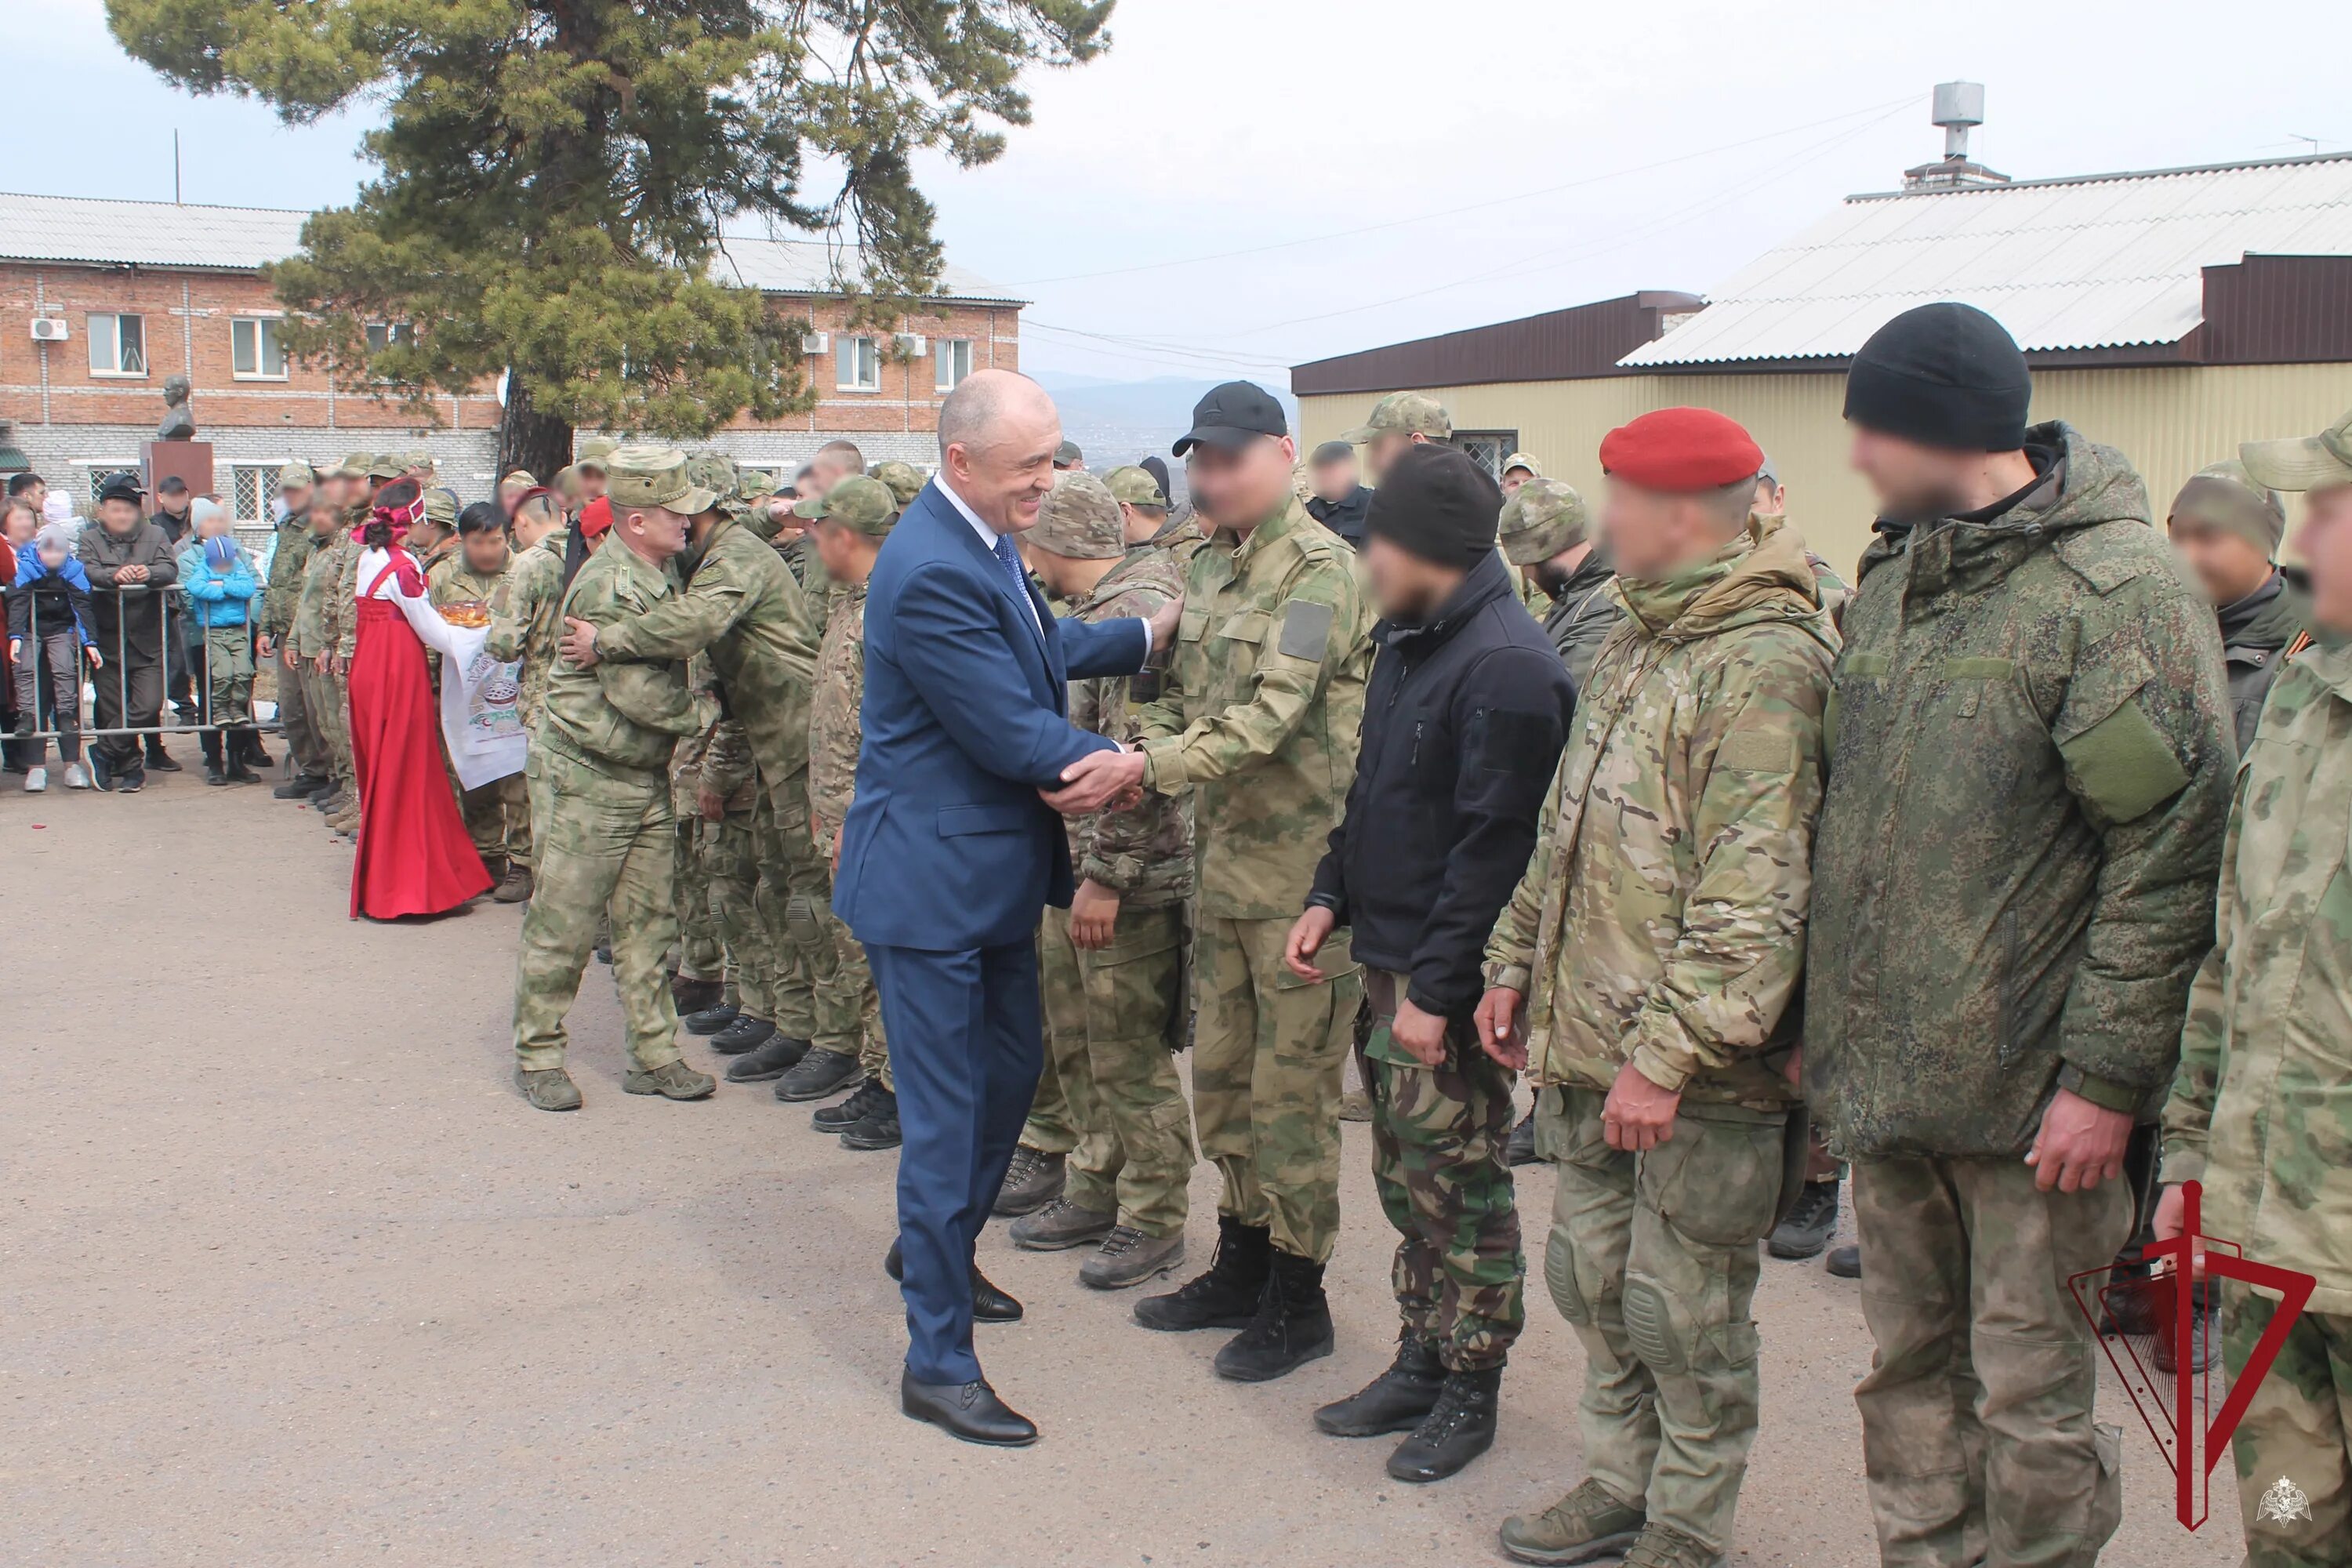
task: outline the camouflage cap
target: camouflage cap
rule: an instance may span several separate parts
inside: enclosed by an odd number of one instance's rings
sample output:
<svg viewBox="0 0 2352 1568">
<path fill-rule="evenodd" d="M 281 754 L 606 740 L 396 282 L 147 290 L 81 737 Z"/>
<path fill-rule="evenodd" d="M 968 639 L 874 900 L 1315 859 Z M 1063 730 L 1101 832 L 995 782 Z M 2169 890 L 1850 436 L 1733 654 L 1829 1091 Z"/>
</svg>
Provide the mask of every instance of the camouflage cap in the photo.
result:
<svg viewBox="0 0 2352 1568">
<path fill-rule="evenodd" d="M 510 486 L 520 489 L 537 488 L 538 480 L 529 470 L 519 468 L 506 474 L 499 481 L 499 488 L 503 489 Z"/>
<path fill-rule="evenodd" d="M 400 457 L 389 452 L 368 455 L 363 472 L 367 478 L 388 479 L 400 478 L 408 471 Z"/>
<path fill-rule="evenodd" d="M 880 480 L 855 474 L 837 481 L 824 495 L 801 498 L 793 509 L 795 515 L 808 521 L 831 521 L 874 538 L 887 536 L 900 512 L 891 489 Z"/>
<path fill-rule="evenodd" d="M 457 521 L 459 508 L 455 492 L 444 487 L 431 487 L 423 491 L 425 515 L 429 521 L 443 523 L 454 529 Z"/>
<path fill-rule="evenodd" d="M 1549 560 L 1586 541 L 1588 534 L 1588 510 L 1579 492 L 1563 481 L 1538 478 L 1527 482 L 1503 504 L 1498 521 L 1498 542 L 1511 564 L 1524 566 Z"/>
<path fill-rule="evenodd" d="M 718 498 L 711 489 L 698 487 L 689 477 L 688 455 L 677 447 L 643 446 L 617 447 L 608 458 L 609 494 L 616 512 L 631 507 L 658 507 L 690 517 L 712 509 Z"/>
<path fill-rule="evenodd" d="M 900 508 L 909 505 L 926 482 L 921 473 L 912 465 L 905 461 L 893 459 L 877 464 L 872 477 L 887 486 Z"/>
<path fill-rule="evenodd" d="M 557 471 L 550 482 L 550 487 L 568 500 L 576 499 L 580 493 L 580 483 L 579 471 L 576 465 L 568 465 Z"/>
<path fill-rule="evenodd" d="M 399 458 L 404 472 L 432 471 L 437 468 L 436 462 L 428 450 L 418 447 L 401 454 Z"/>
<path fill-rule="evenodd" d="M 774 476 L 766 470 L 754 468 L 739 469 L 737 479 L 737 492 L 740 499 L 746 502 L 755 502 L 773 495 L 777 487 Z"/>
<path fill-rule="evenodd" d="M 1111 491 L 1102 481 L 1079 469 L 1059 473 L 1053 488 L 1041 501 L 1037 523 L 1028 536 L 1033 546 L 1074 560 L 1110 560 L 1123 556 L 1127 549 L 1122 515 Z"/>
<path fill-rule="evenodd" d="M 1433 440 L 1450 439 L 1454 427 L 1449 411 L 1435 399 L 1419 393 L 1401 392 L 1385 395 L 1374 406 L 1365 424 L 1340 437 L 1357 446 L 1370 441 L 1379 435 L 1391 431 L 1408 434 L 1420 434 Z"/>
<path fill-rule="evenodd" d="M 605 470 L 608 459 L 619 447 L 620 442 L 607 437 L 596 437 L 577 443 L 573 466 Z"/>
<path fill-rule="evenodd" d="M 2276 491 L 2254 485 L 2242 463 L 2227 461 L 2202 468 L 2188 481 L 2175 498 L 2168 513 L 2168 528 L 2187 521 L 2205 523 L 2240 536 L 2274 558 L 2285 533 L 2284 504 Z"/>
<path fill-rule="evenodd" d="M 363 479 L 368 477 L 373 460 L 373 455 L 365 452 L 355 452 L 347 456 L 336 466 L 325 472 L 327 477 L 349 479 Z"/>
<path fill-rule="evenodd" d="M 282 491 L 302 489 L 312 485 L 315 477 L 309 464 L 299 459 L 282 465 L 277 475 L 277 488 Z"/>
<path fill-rule="evenodd" d="M 2277 490 L 2304 491 L 2352 484 L 2352 412 L 2348 412 L 2315 436 L 2242 443 L 2238 450 L 2249 478 L 2257 485 Z"/>
<path fill-rule="evenodd" d="M 1150 471 L 1139 466 L 1130 465 L 1113 469 L 1104 479 L 1104 484 L 1117 501 L 1139 508 L 1167 510 L 1171 503 L 1159 480 Z"/>
<path fill-rule="evenodd" d="M 1524 452 L 1513 452 L 1503 462 L 1500 472 L 1507 475 L 1513 469 L 1524 469 L 1533 478 L 1543 478 L 1543 472 L 1538 461 L 1531 456 Z"/>
<path fill-rule="evenodd" d="M 719 508 L 732 511 L 737 494 L 738 475 L 733 461 L 721 453 L 705 449 L 694 452 L 688 458 L 687 471 L 689 481 L 698 489 L 708 489 L 713 494 Z"/>
</svg>

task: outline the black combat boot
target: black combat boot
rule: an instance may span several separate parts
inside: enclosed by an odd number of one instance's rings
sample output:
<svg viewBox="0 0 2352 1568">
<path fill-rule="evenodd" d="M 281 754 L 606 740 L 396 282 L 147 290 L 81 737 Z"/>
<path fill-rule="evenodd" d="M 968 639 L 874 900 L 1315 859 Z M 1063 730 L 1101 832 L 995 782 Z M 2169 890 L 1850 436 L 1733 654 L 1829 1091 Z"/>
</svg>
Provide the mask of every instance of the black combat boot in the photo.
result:
<svg viewBox="0 0 2352 1568">
<path fill-rule="evenodd" d="M 1358 1437 L 1414 1429 L 1434 1407 L 1446 1375 L 1434 1343 L 1408 1331 L 1401 1335 L 1397 1354 L 1391 1365 L 1358 1394 L 1318 1408 L 1314 1415 L 1315 1425 L 1323 1432 L 1335 1436 Z"/>
<path fill-rule="evenodd" d="M 1233 1381 L 1259 1382 L 1278 1378 L 1307 1362 L 1332 1353 L 1335 1331 L 1323 1288 L 1324 1265 L 1276 1249 L 1272 1249 L 1266 1286 L 1250 1324 L 1217 1352 L 1213 1364 L 1218 1374 Z"/>
<path fill-rule="evenodd" d="M 1782 1259 L 1805 1259 L 1820 1255 L 1836 1232 L 1841 1182 L 1833 1177 L 1825 1181 L 1805 1183 L 1787 1216 L 1774 1228 L 1766 1244 L 1770 1257 Z"/>
<path fill-rule="evenodd" d="M 1517 1167 L 1537 1163 L 1540 1157 L 1537 1152 L 1534 1129 L 1535 1111 L 1531 1109 L 1522 1120 L 1515 1125 L 1507 1141 L 1505 1161 L 1507 1166 Z"/>
<path fill-rule="evenodd" d="M 224 785 L 228 782 L 224 766 L 222 740 L 219 732 L 208 731 L 199 734 L 199 744 L 204 762 L 203 765 L 204 780 L 206 784 L 216 786 Z"/>
<path fill-rule="evenodd" d="M 710 1047 L 715 1053 L 725 1056 L 740 1056 L 751 1053 L 778 1033 L 772 1022 L 747 1014 L 740 1014 L 735 1019 L 710 1037 Z"/>
<path fill-rule="evenodd" d="M 1453 1477 L 1492 1446 L 1496 1435 L 1501 1366 L 1474 1371 L 1446 1373 L 1433 1407 L 1392 1454 L 1385 1468 L 1393 1479 L 1411 1483 L 1423 1483 Z"/>
<path fill-rule="evenodd" d="M 1144 1299 L 1137 1303 L 1133 1316 L 1143 1327 L 1168 1331 L 1243 1327 L 1253 1321 L 1270 1268 L 1271 1244 L 1267 1227 L 1244 1226 L 1231 1215 L 1219 1215 L 1219 1238 L 1210 1268 L 1171 1293 Z"/>
</svg>

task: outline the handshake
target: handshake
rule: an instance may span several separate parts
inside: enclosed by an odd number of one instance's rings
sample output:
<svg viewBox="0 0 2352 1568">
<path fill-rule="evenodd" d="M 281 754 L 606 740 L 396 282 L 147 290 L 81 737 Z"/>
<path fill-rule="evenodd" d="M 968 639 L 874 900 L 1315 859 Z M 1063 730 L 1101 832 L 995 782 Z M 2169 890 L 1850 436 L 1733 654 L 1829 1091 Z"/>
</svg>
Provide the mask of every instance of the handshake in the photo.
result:
<svg viewBox="0 0 2352 1568">
<path fill-rule="evenodd" d="M 1120 749 L 1091 752 L 1065 768 L 1060 775 L 1061 788 L 1038 791 L 1045 803 L 1066 816 L 1080 817 L 1107 807 L 1124 811 L 1140 803 L 1146 760 L 1140 752 Z"/>
</svg>

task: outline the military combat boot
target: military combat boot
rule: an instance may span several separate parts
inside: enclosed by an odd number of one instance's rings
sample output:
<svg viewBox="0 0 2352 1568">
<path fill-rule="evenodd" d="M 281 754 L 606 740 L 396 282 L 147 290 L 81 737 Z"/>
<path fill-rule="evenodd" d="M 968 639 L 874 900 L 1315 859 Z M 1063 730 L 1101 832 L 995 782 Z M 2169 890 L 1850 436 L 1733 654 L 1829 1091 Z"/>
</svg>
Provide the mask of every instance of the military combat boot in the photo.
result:
<svg viewBox="0 0 2352 1568">
<path fill-rule="evenodd" d="M 1181 1230 L 1163 1237 L 1151 1237 L 1133 1227 L 1116 1225 L 1079 1268 L 1079 1283 L 1092 1289 L 1107 1290 L 1128 1288 L 1181 1266 L 1184 1258 L 1184 1239 Z"/>
<path fill-rule="evenodd" d="M 671 977 L 670 987 L 676 1010 L 682 1018 L 701 1010 L 718 1005 L 723 994 L 724 987 L 722 980 L 688 978 L 681 974 Z"/>
<path fill-rule="evenodd" d="M 1444 1479 L 1456 1474 L 1492 1446 L 1496 1433 L 1502 1368 L 1496 1367 L 1446 1373 L 1433 1407 L 1391 1455 L 1385 1468 L 1393 1479 L 1416 1484 Z"/>
<path fill-rule="evenodd" d="M 718 1004 L 695 1012 L 682 1015 L 681 1022 L 689 1032 L 698 1035 L 709 1036 L 719 1033 L 740 1016 L 740 1010 L 733 1000 L 722 998 Z"/>
<path fill-rule="evenodd" d="M 830 1105 L 820 1106 L 812 1113 L 811 1125 L 814 1131 L 824 1133 L 839 1134 L 856 1125 L 875 1106 L 878 1096 L 887 1093 L 877 1081 L 869 1078 L 862 1082 L 847 1098 Z"/>
<path fill-rule="evenodd" d="M 1847 1245 L 1830 1249 L 1825 1264 L 1825 1270 L 1833 1277 L 1843 1279 L 1859 1279 L 1863 1270 L 1858 1245 Z"/>
<path fill-rule="evenodd" d="M 881 1152 L 899 1147 L 903 1141 L 897 1100 L 894 1091 L 877 1086 L 866 1111 L 857 1121 L 841 1131 L 840 1142 L 844 1148 L 855 1152 Z"/>
<path fill-rule="evenodd" d="M 1015 1220 L 1007 1232 L 1015 1246 L 1025 1250 L 1047 1251 L 1063 1250 L 1098 1242 L 1116 1226 L 1116 1212 L 1093 1210 L 1082 1206 L 1064 1195 L 1038 1210 Z"/>
<path fill-rule="evenodd" d="M 517 1069 L 515 1081 L 530 1104 L 543 1110 L 561 1111 L 579 1109 L 583 1102 L 582 1094 L 563 1068 L 550 1069 Z"/>
<path fill-rule="evenodd" d="M 1210 1268 L 1171 1293 L 1142 1300 L 1134 1307 L 1134 1319 L 1144 1327 L 1165 1331 L 1244 1327 L 1253 1321 L 1270 1270 L 1271 1245 L 1267 1227 L 1244 1226 L 1231 1215 L 1219 1215 L 1219 1238 Z"/>
<path fill-rule="evenodd" d="M 517 860 L 509 863 L 504 876 L 491 894 L 494 902 L 508 904 L 529 902 L 534 889 L 535 880 L 530 866 Z"/>
<path fill-rule="evenodd" d="M 1397 1354 L 1391 1365 L 1355 1395 L 1321 1406 L 1314 1415 L 1315 1425 L 1328 1436 L 1359 1437 L 1414 1429 L 1435 1405 L 1446 1376 L 1434 1342 L 1407 1331 L 1401 1335 Z"/>
<path fill-rule="evenodd" d="M 1539 1564 L 1574 1564 L 1624 1553 L 1641 1535 L 1647 1522 L 1644 1510 L 1623 1503 L 1599 1482 L 1588 1478 L 1550 1507 L 1537 1515 L 1510 1515 L 1500 1528 L 1500 1542 L 1507 1553 L 1519 1562 Z"/>
<path fill-rule="evenodd" d="M 1324 1265 L 1274 1248 L 1267 1280 L 1255 1316 L 1247 1326 L 1216 1353 L 1213 1364 L 1218 1374 L 1233 1381 L 1259 1382 L 1276 1379 L 1312 1360 L 1331 1354 L 1335 1341 L 1334 1329 L 1323 1287 Z"/>
<path fill-rule="evenodd" d="M 1623 1568 L 1717 1568 L 1726 1559 L 1693 1538 L 1661 1523 L 1645 1523 L 1638 1539 L 1623 1556 Z"/>
<path fill-rule="evenodd" d="M 1514 1127 L 1506 1143 L 1505 1162 L 1507 1166 L 1517 1167 L 1537 1163 L 1540 1157 L 1537 1152 L 1534 1130 L 1535 1114 L 1532 1109 Z"/>
<path fill-rule="evenodd" d="M 778 1081 L 773 1094 L 780 1101 L 797 1102 L 824 1098 L 847 1087 L 859 1074 L 856 1056 L 813 1046 Z"/>
<path fill-rule="evenodd" d="M 658 1095 L 673 1100 L 693 1100 L 707 1098 L 716 1091 L 717 1079 L 690 1068 L 681 1060 L 675 1060 L 652 1069 L 631 1069 L 625 1078 L 624 1089 L 632 1094 Z"/>
<path fill-rule="evenodd" d="M 1066 1184 L 1066 1155 L 1048 1153 L 1024 1143 L 1017 1146 L 992 1206 L 992 1215 L 1014 1218 L 1037 1211 L 1061 1195 Z"/>
<path fill-rule="evenodd" d="M 740 1014 L 735 1019 L 710 1038 L 712 1051 L 723 1056 L 741 1056 L 755 1050 L 777 1033 L 772 1022 L 747 1014 Z"/>
<path fill-rule="evenodd" d="M 758 1047 L 739 1057 L 728 1070 L 726 1077 L 729 1082 L 748 1083 L 770 1081 L 782 1077 L 804 1057 L 809 1047 L 809 1042 L 783 1035 L 781 1031 L 773 1031 Z"/>
<path fill-rule="evenodd" d="M 1834 1178 L 1825 1181 L 1805 1183 L 1788 1215 L 1774 1229 L 1767 1241 L 1769 1256 L 1783 1259 L 1804 1259 L 1817 1256 L 1826 1247 L 1836 1229 L 1841 1183 Z"/>
</svg>

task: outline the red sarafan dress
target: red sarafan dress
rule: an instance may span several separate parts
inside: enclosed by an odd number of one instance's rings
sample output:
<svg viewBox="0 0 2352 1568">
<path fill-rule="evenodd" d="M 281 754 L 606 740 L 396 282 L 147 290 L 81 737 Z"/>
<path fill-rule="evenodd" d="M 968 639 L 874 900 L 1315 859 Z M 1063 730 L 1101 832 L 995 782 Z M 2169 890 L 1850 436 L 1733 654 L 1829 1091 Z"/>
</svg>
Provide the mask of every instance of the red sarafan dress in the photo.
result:
<svg viewBox="0 0 2352 1568">
<path fill-rule="evenodd" d="M 357 584 L 356 645 L 349 678 L 352 749 L 360 794 L 361 818 L 352 884 L 351 916 L 381 920 L 442 913 L 489 890 L 494 882 L 470 842 L 446 770 L 438 731 L 437 705 L 429 682 L 425 647 L 391 596 L 397 593 L 413 598 L 425 590 L 415 557 L 398 547 L 362 552 Z"/>
</svg>

